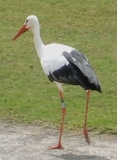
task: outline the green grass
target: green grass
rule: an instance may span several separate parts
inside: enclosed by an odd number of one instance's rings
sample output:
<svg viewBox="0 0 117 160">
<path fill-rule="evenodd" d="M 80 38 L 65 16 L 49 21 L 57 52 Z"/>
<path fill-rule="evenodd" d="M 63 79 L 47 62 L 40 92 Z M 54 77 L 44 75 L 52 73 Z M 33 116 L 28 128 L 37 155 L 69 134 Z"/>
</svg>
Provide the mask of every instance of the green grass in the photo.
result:
<svg viewBox="0 0 117 160">
<path fill-rule="evenodd" d="M 28 32 L 24 34 L 17 40 L 13 42 L 11 40 L 15 34 L 22 25 L 26 17 L 31 14 L 35 14 L 39 18 L 41 25 L 41 36 L 44 44 L 54 42 L 66 44 L 81 50 L 87 56 L 97 75 L 101 83 L 103 93 L 101 94 L 97 92 L 92 92 L 91 96 L 88 120 L 88 128 L 93 131 L 95 130 L 101 133 L 107 132 L 117 134 L 117 2 L 114 0 L 89 0 L 85 1 L 77 0 L 58 0 L 34 0 L 36 1 L 28 0 L 22 0 L 14 2 L 13 0 L 0 0 L 0 20 L 1 18 L 0 27 L 0 66 L 0 120 L 9 120 L 24 123 L 37 123 L 39 122 L 51 124 L 56 126 L 60 126 L 61 116 L 61 105 L 57 89 L 54 83 L 49 82 L 43 72 L 36 52 L 34 46 L 32 33 Z M 76 130 L 83 128 L 85 111 L 85 102 L 86 94 L 84 90 L 80 87 L 64 85 L 64 95 L 67 108 L 67 113 L 65 121 L 65 126 L 66 130 Z"/>
</svg>

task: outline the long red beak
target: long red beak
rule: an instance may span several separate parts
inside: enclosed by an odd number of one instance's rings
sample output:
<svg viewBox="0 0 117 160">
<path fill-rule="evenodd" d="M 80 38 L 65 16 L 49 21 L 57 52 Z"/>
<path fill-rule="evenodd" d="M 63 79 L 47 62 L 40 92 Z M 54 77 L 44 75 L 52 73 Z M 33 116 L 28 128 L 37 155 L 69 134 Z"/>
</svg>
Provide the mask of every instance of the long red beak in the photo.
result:
<svg viewBox="0 0 117 160">
<path fill-rule="evenodd" d="M 21 28 L 16 34 L 13 38 L 12 40 L 14 41 L 16 39 L 22 34 L 28 30 L 30 29 L 26 28 L 26 25 L 23 25 Z"/>
</svg>

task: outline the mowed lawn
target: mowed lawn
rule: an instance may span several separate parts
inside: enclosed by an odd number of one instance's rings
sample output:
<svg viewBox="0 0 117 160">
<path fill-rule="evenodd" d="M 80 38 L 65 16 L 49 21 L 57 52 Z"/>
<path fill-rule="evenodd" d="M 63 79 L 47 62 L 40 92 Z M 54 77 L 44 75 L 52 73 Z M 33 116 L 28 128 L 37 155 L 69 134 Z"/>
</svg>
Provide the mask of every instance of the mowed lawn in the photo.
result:
<svg viewBox="0 0 117 160">
<path fill-rule="evenodd" d="M 36 123 L 46 125 L 52 125 L 59 126 L 61 121 L 61 106 L 57 88 L 54 83 L 51 83 L 44 74 L 41 67 L 40 62 L 34 47 L 33 36 L 29 31 L 21 36 L 16 41 L 12 42 L 13 37 L 22 25 L 26 17 L 32 14 L 36 15 L 39 18 L 41 26 L 41 35 L 42 39 L 45 44 L 53 42 L 69 45 L 81 51 L 86 55 L 94 69 L 101 84 L 103 93 L 101 94 L 95 91 L 91 93 L 89 112 L 88 117 L 88 129 L 94 131 L 101 133 L 112 133 L 117 134 L 117 1 L 113 0 L 84 0 L 86 1 L 78 0 L 58 0 L 34 0 L 36 1 L 28 0 L 22 0 L 18 1 L 10 0 L 0 0 L 0 119 L 2 120 L 13 121 L 23 123 Z M 67 108 L 67 113 L 65 121 L 65 130 L 79 130 L 83 128 L 84 123 L 85 109 L 86 93 L 83 88 L 75 86 L 64 85 L 64 97 Z"/>
</svg>

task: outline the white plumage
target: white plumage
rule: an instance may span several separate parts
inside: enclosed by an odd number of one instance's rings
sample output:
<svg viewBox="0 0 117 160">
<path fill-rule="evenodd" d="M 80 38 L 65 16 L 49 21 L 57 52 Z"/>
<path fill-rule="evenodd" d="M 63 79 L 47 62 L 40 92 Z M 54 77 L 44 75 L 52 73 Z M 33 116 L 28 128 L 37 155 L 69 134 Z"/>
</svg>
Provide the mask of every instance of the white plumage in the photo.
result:
<svg viewBox="0 0 117 160">
<path fill-rule="evenodd" d="M 73 49 L 71 47 L 64 45 L 57 44 L 53 43 L 53 44 L 46 45 L 46 46 L 43 51 L 42 53 L 41 62 L 42 67 L 46 75 L 49 75 L 50 71 L 51 73 L 65 65 L 68 65 L 69 64 L 68 60 L 61 54 L 64 52 L 65 49 L 69 54 Z"/>
</svg>

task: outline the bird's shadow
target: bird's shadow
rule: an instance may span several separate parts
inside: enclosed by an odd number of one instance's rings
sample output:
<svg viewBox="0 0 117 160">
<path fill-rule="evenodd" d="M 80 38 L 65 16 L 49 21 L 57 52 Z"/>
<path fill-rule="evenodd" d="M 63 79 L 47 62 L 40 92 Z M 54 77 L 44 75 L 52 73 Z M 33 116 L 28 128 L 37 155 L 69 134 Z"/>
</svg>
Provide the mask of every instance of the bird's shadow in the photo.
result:
<svg viewBox="0 0 117 160">
<path fill-rule="evenodd" d="M 110 160 L 104 157 L 101 157 L 93 155 L 77 155 L 69 153 L 70 154 L 62 154 L 58 156 L 56 155 L 54 155 L 55 157 L 60 158 L 64 160 Z"/>
</svg>

